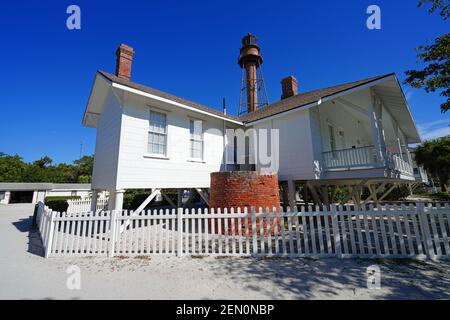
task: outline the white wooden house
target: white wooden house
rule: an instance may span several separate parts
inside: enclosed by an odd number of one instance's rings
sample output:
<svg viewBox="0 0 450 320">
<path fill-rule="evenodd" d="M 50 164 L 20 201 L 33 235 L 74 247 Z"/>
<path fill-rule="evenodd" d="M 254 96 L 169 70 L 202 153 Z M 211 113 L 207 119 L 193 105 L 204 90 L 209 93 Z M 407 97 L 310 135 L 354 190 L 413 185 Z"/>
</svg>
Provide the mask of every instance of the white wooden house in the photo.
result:
<svg viewBox="0 0 450 320">
<path fill-rule="evenodd" d="M 229 146 L 224 129 L 229 128 L 279 129 L 279 161 L 277 165 L 279 178 L 283 185 L 288 185 L 290 201 L 294 201 L 296 185 L 300 183 L 309 188 L 316 202 L 327 202 L 327 193 L 324 188 L 337 185 L 349 185 L 352 191 L 349 196 L 358 201 L 363 187 L 368 187 L 371 192 L 369 199 L 377 199 L 377 193 L 389 183 L 409 183 L 415 181 L 411 156 L 408 148 L 408 144 L 420 142 L 420 137 L 399 82 L 393 73 L 299 94 L 295 78 L 289 77 L 291 91 L 283 93 L 283 99 L 241 117 L 234 117 L 214 109 L 136 83 L 130 80 L 133 49 L 123 45 L 117 50 L 117 66 L 115 75 L 100 71 L 97 72 L 83 119 L 83 125 L 97 129 L 94 168 L 92 186 L 94 190 L 108 190 L 110 194 L 110 208 L 122 208 L 123 194 L 126 189 L 144 189 L 161 190 L 167 188 L 187 189 L 194 188 L 201 192 L 209 187 L 211 172 L 226 170 L 226 151 Z M 156 191 L 149 195 L 148 202 L 156 195 Z"/>
<path fill-rule="evenodd" d="M 408 145 L 420 142 L 419 134 L 401 87 L 394 73 L 383 75 L 301 94 L 292 93 L 289 97 L 241 118 L 247 126 L 258 128 L 275 128 L 279 130 L 280 140 L 279 180 L 290 182 L 293 193 L 293 181 L 304 182 L 315 197 L 322 198 L 320 202 L 327 202 L 326 193 L 316 188 L 337 185 L 349 185 L 353 190 L 351 197 L 361 193 L 361 189 L 366 186 L 370 189 L 381 191 L 389 183 L 410 183 L 415 181 L 414 166 Z"/>
</svg>

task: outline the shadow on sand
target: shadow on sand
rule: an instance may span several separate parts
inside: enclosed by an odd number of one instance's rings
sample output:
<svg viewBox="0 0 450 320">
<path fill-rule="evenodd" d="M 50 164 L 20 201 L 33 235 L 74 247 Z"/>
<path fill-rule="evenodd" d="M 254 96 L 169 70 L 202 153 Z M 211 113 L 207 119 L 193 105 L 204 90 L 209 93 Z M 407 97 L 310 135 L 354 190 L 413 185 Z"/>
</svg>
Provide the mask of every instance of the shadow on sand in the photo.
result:
<svg viewBox="0 0 450 320">
<path fill-rule="evenodd" d="M 436 262 L 412 260 L 380 260 L 346 259 L 299 259 L 270 258 L 264 259 L 240 259 L 230 258 L 222 260 L 223 264 L 217 269 L 217 274 L 225 272 L 235 281 L 245 284 L 250 277 L 262 285 L 247 285 L 246 289 L 250 291 L 258 291 L 274 299 L 283 299 L 283 295 L 265 288 L 264 283 L 270 282 L 279 288 L 279 292 L 287 292 L 297 299 L 309 299 L 342 296 L 342 290 L 348 290 L 350 299 L 372 298 L 387 299 L 450 299 L 450 262 L 446 261 Z M 367 266 L 378 265 L 381 271 L 381 284 L 382 290 L 367 289 Z"/>
<path fill-rule="evenodd" d="M 17 221 L 12 223 L 16 228 L 20 232 L 28 232 L 28 252 L 32 254 L 44 257 L 44 251 L 41 239 L 40 238 L 38 229 L 32 225 L 32 221 L 33 217 L 31 215 L 30 217 L 21 219 Z"/>
</svg>

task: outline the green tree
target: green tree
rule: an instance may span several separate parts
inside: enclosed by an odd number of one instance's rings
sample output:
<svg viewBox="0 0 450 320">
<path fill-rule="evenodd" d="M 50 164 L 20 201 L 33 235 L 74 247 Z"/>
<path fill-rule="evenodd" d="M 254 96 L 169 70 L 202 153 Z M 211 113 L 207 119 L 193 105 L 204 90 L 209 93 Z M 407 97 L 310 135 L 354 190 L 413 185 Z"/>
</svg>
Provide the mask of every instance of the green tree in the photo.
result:
<svg viewBox="0 0 450 320">
<path fill-rule="evenodd" d="M 23 161 L 21 157 L 17 155 L 12 156 L 0 152 L 0 182 L 21 182 L 25 172 L 27 168 L 27 164 Z"/>
<path fill-rule="evenodd" d="M 425 63 L 425 67 L 421 70 L 409 70 L 405 72 L 407 76 L 404 82 L 409 85 L 415 88 L 422 88 L 427 92 L 433 92 L 440 91 L 440 95 L 447 98 L 445 102 L 441 104 L 441 111 L 445 112 L 450 109 L 450 34 L 447 33 L 435 39 L 434 43 L 420 46 L 416 49 L 419 62 Z M 430 13 L 434 13 L 436 10 L 440 10 L 440 14 L 446 21 L 450 15 L 448 0 L 421 0 L 418 5 L 420 7 L 427 3 L 431 3 Z"/>
<path fill-rule="evenodd" d="M 93 156 L 85 156 L 80 159 L 74 161 L 74 164 L 61 163 L 54 166 L 52 159 L 47 156 L 45 156 L 38 160 L 30 163 L 24 162 L 21 157 L 17 155 L 12 156 L 0 152 L 0 182 L 41 182 L 64 183 L 90 183 L 92 178 Z"/>
<path fill-rule="evenodd" d="M 429 9 L 429 13 L 431 14 L 435 12 L 436 10 L 440 10 L 440 15 L 444 18 L 442 19 L 447 20 L 450 15 L 449 8 L 450 10 L 450 4 L 447 3 L 447 0 L 420 0 L 418 4 L 418 8 L 424 5 L 425 4 L 431 3 L 431 8 Z"/>
<path fill-rule="evenodd" d="M 77 182 L 80 183 L 90 183 L 92 178 L 93 167 L 94 161 L 94 157 L 92 156 L 83 156 L 83 157 L 79 159 L 74 161 L 74 163 L 77 169 Z"/>
<path fill-rule="evenodd" d="M 45 156 L 40 159 L 34 162 L 33 161 L 33 165 L 35 165 L 39 167 L 40 168 L 45 168 L 49 166 L 53 161 L 52 159 L 47 156 Z"/>
<path fill-rule="evenodd" d="M 423 165 L 428 172 L 434 176 L 438 178 L 442 188 L 442 191 L 448 192 L 448 184 L 450 177 L 450 136 L 437 139 L 424 142 L 416 148 L 415 155 L 415 159 L 418 165 Z"/>
</svg>

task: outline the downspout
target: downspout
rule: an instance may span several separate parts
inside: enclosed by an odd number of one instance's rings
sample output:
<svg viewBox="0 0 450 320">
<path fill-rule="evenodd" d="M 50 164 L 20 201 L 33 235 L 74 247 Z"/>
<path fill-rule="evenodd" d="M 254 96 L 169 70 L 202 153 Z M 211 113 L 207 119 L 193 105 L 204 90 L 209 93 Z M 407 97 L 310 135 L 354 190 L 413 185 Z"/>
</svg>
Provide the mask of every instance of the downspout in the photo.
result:
<svg viewBox="0 0 450 320">
<path fill-rule="evenodd" d="M 223 120 L 223 171 L 228 171 L 227 168 L 227 156 L 226 139 L 226 122 L 227 121 Z M 227 111 L 226 108 L 226 100 L 224 96 L 223 101 L 223 113 L 225 116 Z"/>
</svg>

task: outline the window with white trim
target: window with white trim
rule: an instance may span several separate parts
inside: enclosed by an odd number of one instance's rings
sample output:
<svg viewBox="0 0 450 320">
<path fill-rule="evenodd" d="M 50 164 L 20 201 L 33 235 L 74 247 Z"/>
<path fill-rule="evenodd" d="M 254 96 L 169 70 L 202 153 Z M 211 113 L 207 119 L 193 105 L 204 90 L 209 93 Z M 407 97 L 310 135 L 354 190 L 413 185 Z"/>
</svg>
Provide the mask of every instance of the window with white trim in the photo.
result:
<svg viewBox="0 0 450 320">
<path fill-rule="evenodd" d="M 190 122 L 190 158 L 192 159 L 203 160 L 203 151 L 204 147 L 203 134 L 203 121 L 201 120 L 197 120 L 191 119 Z"/>
<path fill-rule="evenodd" d="M 150 110 L 149 126 L 147 151 L 148 153 L 162 156 L 166 156 L 167 148 L 167 131 L 166 114 Z"/>
</svg>

